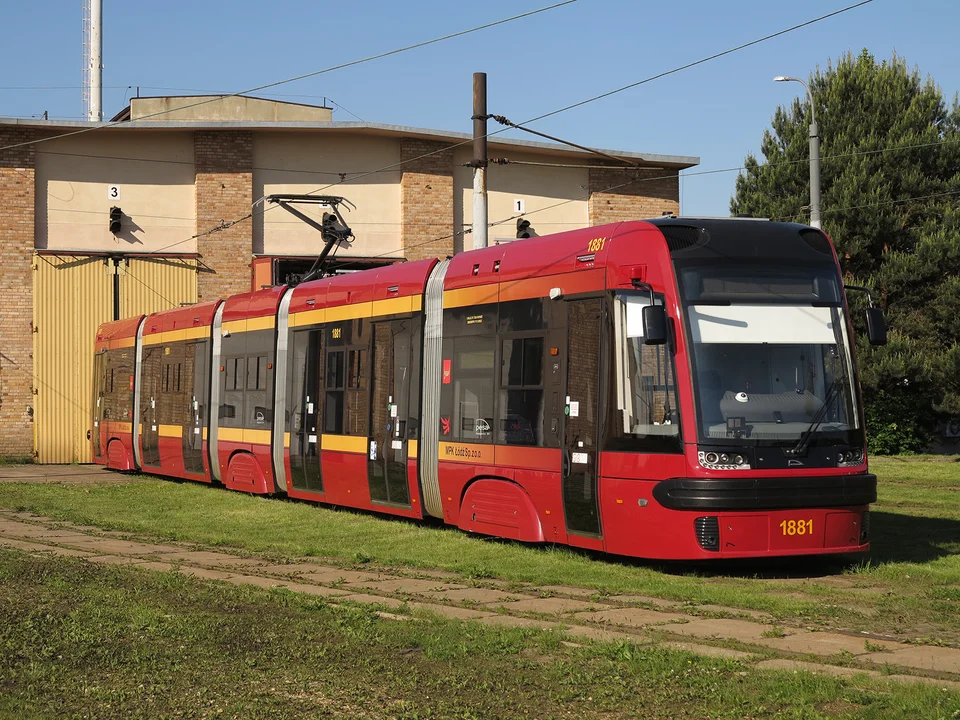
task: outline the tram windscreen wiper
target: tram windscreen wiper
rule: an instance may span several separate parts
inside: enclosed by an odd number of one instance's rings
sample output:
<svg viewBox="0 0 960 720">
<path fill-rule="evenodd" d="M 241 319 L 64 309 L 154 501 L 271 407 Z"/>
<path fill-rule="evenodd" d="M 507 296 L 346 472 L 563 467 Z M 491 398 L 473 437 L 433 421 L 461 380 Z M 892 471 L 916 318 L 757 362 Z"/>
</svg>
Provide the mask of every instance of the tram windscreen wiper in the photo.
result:
<svg viewBox="0 0 960 720">
<path fill-rule="evenodd" d="M 814 416 L 809 426 L 801 435 L 796 445 L 790 449 L 784 450 L 786 455 L 795 457 L 801 455 L 806 451 L 813 434 L 823 422 L 831 405 L 842 385 L 839 378 L 835 378 L 829 387 L 824 399 L 823 403 Z"/>
</svg>

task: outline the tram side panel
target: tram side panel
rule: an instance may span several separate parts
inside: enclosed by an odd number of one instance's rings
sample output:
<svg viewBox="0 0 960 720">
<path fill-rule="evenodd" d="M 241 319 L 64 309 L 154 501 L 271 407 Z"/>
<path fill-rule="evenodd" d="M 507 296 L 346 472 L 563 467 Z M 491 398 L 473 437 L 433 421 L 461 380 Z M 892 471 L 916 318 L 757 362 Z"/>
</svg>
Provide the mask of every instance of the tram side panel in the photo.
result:
<svg viewBox="0 0 960 720">
<path fill-rule="evenodd" d="M 445 308 L 441 377 L 439 468 L 444 520 L 465 530 L 533 542 L 568 540 L 561 494 L 561 431 L 564 405 L 563 380 L 566 363 L 563 306 L 540 296 L 508 301 Z M 481 300 L 499 296 L 489 288 L 477 287 L 471 296 Z"/>
<path fill-rule="evenodd" d="M 374 283 L 356 276 L 332 278 L 299 286 L 290 300 L 286 392 L 287 411 L 280 427 L 289 435 L 289 488 L 292 497 L 411 517 L 422 517 L 420 489 L 415 465 L 411 469 L 410 458 L 416 456 L 420 407 L 419 394 L 422 297 L 408 293 L 420 289 L 430 263 L 420 268 L 393 268 L 382 271 Z M 410 278 L 404 287 L 398 276 L 420 274 L 416 286 Z"/>
<path fill-rule="evenodd" d="M 143 316 L 138 316 L 127 320 L 103 324 L 99 329 L 95 348 L 93 413 L 90 435 L 94 462 L 118 470 L 134 470 L 133 438 L 132 431 L 134 398 L 135 340 L 136 330 Z"/>
<path fill-rule="evenodd" d="M 227 488 L 262 494 L 268 493 L 267 475 L 263 467 L 269 468 L 270 427 L 267 416 L 267 391 L 272 374 L 269 368 L 267 346 L 272 343 L 272 331 L 268 329 L 247 330 L 247 319 L 224 322 L 225 332 L 221 342 L 221 356 L 218 381 L 220 385 L 220 404 L 217 412 L 219 461 L 222 481 Z"/>
<path fill-rule="evenodd" d="M 105 453 L 108 467 L 121 470 L 133 470 L 132 427 L 133 387 L 132 380 L 135 360 L 133 342 L 127 343 L 120 341 L 116 343 L 128 346 L 112 348 L 103 355 L 102 406 L 102 420 L 98 432 L 101 442 L 101 448 Z"/>
</svg>

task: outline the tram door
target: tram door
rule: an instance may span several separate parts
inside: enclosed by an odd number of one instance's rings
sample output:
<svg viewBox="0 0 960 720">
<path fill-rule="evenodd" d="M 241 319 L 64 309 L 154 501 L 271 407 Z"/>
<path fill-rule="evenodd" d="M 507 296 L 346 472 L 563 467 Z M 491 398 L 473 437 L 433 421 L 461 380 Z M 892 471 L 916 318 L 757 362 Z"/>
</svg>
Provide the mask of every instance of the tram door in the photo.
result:
<svg viewBox="0 0 960 720">
<path fill-rule="evenodd" d="M 101 425 L 104 421 L 104 408 L 106 384 L 106 354 L 99 353 L 94 356 L 93 421 L 91 429 L 92 448 L 93 456 L 98 459 L 102 458 L 101 435 Z"/>
<path fill-rule="evenodd" d="M 144 346 L 141 367 L 140 415 L 142 446 L 142 456 L 143 466 L 160 467 L 158 409 L 160 389 L 162 345 L 154 345 Z"/>
<path fill-rule="evenodd" d="M 183 449 L 184 469 L 189 472 L 202 474 L 204 472 L 202 431 L 206 424 L 207 405 L 209 396 L 210 361 L 208 348 L 209 340 L 202 340 L 195 342 L 187 342 L 182 373 L 186 393 L 182 399 L 187 401 L 187 414 L 183 427 Z"/>
<path fill-rule="evenodd" d="M 597 299 L 567 301 L 567 366 L 562 451 L 562 489 L 567 532 L 599 537 L 601 530 L 598 496 L 599 456 L 599 402 L 601 359 L 602 299 Z"/>
<path fill-rule="evenodd" d="M 323 492 L 320 458 L 320 435 L 322 430 L 318 425 L 320 406 L 320 379 L 322 371 L 321 329 L 296 331 L 292 337 L 288 400 L 289 405 L 287 430 L 290 434 L 290 449 L 291 483 L 295 489 Z"/>
<path fill-rule="evenodd" d="M 406 319 L 373 323 L 373 364 L 370 432 L 368 462 L 368 480 L 372 502 L 410 507 L 410 499 L 406 465 L 407 455 L 407 424 L 411 366 L 411 339 L 412 319 Z"/>
</svg>

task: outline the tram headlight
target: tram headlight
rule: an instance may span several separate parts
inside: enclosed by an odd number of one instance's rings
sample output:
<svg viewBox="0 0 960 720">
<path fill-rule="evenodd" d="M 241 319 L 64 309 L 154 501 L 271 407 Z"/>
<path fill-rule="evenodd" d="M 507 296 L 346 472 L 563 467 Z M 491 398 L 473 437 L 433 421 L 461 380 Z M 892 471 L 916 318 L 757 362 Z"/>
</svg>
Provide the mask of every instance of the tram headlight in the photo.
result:
<svg viewBox="0 0 960 720">
<path fill-rule="evenodd" d="M 848 467 L 861 465 L 864 460 L 864 452 L 863 448 L 848 448 L 837 451 L 837 465 L 840 467 Z"/>
<path fill-rule="evenodd" d="M 746 453 L 708 451 L 710 450 L 702 450 L 698 452 L 698 462 L 704 469 L 715 470 L 746 470 L 751 468 L 749 457 Z"/>
</svg>

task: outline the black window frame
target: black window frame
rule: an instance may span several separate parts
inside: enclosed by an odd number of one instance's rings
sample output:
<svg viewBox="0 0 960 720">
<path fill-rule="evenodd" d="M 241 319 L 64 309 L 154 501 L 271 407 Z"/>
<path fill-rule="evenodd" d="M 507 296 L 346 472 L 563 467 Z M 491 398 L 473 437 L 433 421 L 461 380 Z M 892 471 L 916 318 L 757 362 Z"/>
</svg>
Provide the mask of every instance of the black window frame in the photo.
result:
<svg viewBox="0 0 960 720">
<path fill-rule="evenodd" d="M 500 334 L 498 348 L 499 383 L 495 410 L 496 426 L 496 444 L 514 446 L 545 447 L 544 419 L 546 414 L 544 377 L 546 368 L 545 355 L 547 351 L 546 330 L 539 330 L 520 333 Z M 510 355 L 512 361 L 518 342 L 520 350 L 519 378 L 510 376 L 514 365 L 504 366 L 507 342 L 511 344 Z M 538 405 L 538 417 L 532 419 L 521 409 L 528 403 L 526 396 L 533 393 Z M 529 375 L 528 359 L 536 357 L 537 377 L 534 383 Z M 523 398 L 518 404 L 510 399 L 512 395 L 515 399 L 518 394 Z M 519 416 L 519 421 L 511 420 L 512 415 Z M 517 422 L 517 427 L 507 426 L 511 422 Z"/>
</svg>

